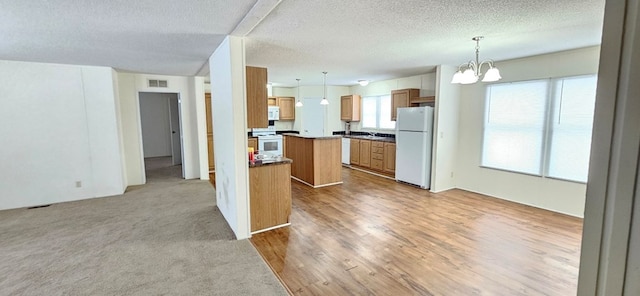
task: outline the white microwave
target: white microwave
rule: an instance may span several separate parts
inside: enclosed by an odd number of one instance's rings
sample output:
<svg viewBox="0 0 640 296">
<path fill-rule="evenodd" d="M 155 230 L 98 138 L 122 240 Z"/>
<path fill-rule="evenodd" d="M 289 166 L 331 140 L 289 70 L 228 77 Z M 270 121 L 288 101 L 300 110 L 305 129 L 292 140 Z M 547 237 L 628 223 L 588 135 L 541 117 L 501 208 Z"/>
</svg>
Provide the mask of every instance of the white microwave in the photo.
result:
<svg viewBox="0 0 640 296">
<path fill-rule="evenodd" d="M 279 120 L 279 114 L 280 108 L 277 106 L 268 106 L 268 120 Z"/>
</svg>

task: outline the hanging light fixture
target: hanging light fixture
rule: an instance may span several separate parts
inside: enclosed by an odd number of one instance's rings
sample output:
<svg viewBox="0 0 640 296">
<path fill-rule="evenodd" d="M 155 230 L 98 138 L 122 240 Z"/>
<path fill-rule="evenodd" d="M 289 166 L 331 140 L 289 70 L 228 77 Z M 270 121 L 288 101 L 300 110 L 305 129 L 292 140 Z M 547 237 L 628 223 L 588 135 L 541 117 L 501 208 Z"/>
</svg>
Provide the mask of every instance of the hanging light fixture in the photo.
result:
<svg viewBox="0 0 640 296">
<path fill-rule="evenodd" d="M 329 101 L 327 99 L 326 78 L 326 77 L 327 71 L 323 72 L 324 76 L 323 82 L 324 88 L 323 87 L 324 93 L 324 94 L 323 98 L 320 103 L 322 105 L 328 105 L 329 103 Z"/>
<path fill-rule="evenodd" d="M 452 79 L 451 83 L 468 84 L 476 83 L 479 79 L 479 77 L 483 75 L 481 69 L 484 64 L 487 64 L 489 67 L 482 80 L 484 82 L 492 82 L 500 80 L 501 78 L 499 71 L 494 65 L 493 60 L 482 61 L 480 64 L 479 59 L 479 42 L 485 37 L 481 36 L 477 36 L 472 38 L 473 41 L 476 41 L 475 61 L 472 60 L 467 63 L 460 64 L 458 71 L 454 75 Z"/>
<path fill-rule="evenodd" d="M 300 80 L 302 80 L 298 78 L 297 80 L 296 78 L 298 86 L 297 89 L 297 97 L 298 99 L 296 104 L 294 105 L 297 107 L 302 107 L 303 105 L 303 104 L 300 99 L 300 91 L 299 86 L 300 88 Z"/>
</svg>

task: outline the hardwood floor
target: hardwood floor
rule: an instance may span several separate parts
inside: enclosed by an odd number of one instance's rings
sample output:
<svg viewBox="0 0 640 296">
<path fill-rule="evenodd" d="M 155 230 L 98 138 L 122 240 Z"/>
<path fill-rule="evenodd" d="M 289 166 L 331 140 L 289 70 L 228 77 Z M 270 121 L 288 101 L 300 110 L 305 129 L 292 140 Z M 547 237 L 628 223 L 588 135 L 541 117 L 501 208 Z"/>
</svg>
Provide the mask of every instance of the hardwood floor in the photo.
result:
<svg viewBox="0 0 640 296">
<path fill-rule="evenodd" d="M 293 207 L 290 226 L 255 235 L 250 240 L 293 294 L 301 295 L 576 295 L 582 225 L 581 219 L 460 190 L 453 190 L 437 194 L 357 171 L 343 168 L 344 184 L 315 189 L 292 180 Z"/>
</svg>

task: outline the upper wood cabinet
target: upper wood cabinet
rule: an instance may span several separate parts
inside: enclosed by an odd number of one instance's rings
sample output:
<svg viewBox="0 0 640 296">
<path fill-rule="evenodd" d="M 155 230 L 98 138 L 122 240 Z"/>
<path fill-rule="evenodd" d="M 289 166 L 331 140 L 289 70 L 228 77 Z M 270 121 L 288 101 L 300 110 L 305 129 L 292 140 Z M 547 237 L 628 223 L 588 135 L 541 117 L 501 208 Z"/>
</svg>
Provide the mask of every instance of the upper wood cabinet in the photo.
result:
<svg viewBox="0 0 640 296">
<path fill-rule="evenodd" d="M 246 84 L 247 106 L 247 128 L 266 128 L 268 125 L 268 113 L 267 108 L 268 104 L 267 97 L 267 69 L 263 68 L 247 66 L 246 69 Z"/>
<path fill-rule="evenodd" d="M 397 108 L 417 106 L 417 103 L 413 106 L 410 100 L 415 97 L 419 97 L 420 89 L 403 89 L 399 90 L 393 90 L 391 93 L 391 120 L 396 122 L 397 116 Z"/>
<path fill-rule="evenodd" d="M 341 97 L 341 120 L 350 122 L 355 121 L 360 121 L 361 115 L 361 97 L 358 95 L 346 95 Z"/>
<path fill-rule="evenodd" d="M 277 104 L 280 108 L 280 119 L 278 120 L 284 121 L 288 121 L 295 120 L 295 98 L 293 97 L 277 97 Z"/>
<path fill-rule="evenodd" d="M 277 104 L 277 97 L 268 97 L 268 106 L 276 106 Z"/>
</svg>

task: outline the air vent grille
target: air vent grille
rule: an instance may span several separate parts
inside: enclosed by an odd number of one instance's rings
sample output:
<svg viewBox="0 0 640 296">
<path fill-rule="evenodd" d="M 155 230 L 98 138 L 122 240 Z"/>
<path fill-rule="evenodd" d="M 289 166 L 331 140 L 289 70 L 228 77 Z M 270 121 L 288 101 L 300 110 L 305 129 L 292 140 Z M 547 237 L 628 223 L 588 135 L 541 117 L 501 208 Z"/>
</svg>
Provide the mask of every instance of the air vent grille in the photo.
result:
<svg viewBox="0 0 640 296">
<path fill-rule="evenodd" d="M 159 87 L 166 88 L 168 87 L 168 83 L 167 80 L 154 80 L 150 79 L 149 81 L 148 79 L 148 86 L 151 87 Z"/>
</svg>

